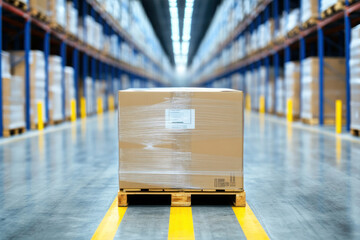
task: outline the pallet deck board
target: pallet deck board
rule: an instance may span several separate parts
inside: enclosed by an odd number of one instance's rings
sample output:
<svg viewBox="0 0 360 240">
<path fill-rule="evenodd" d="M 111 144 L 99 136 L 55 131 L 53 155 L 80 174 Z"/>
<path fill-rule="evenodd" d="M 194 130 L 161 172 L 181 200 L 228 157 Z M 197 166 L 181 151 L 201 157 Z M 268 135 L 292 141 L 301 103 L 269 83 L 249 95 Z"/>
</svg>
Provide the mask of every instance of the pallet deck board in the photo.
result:
<svg viewBox="0 0 360 240">
<path fill-rule="evenodd" d="M 123 207 L 128 206 L 128 195 L 171 195 L 171 206 L 184 207 L 191 206 L 191 195 L 208 195 L 213 196 L 217 195 L 217 196 L 221 195 L 234 196 L 233 205 L 239 207 L 244 207 L 246 204 L 246 195 L 245 191 L 241 190 L 223 189 L 224 190 L 214 189 L 193 189 L 185 191 L 185 190 L 178 189 L 171 191 L 168 189 L 157 189 L 157 191 L 154 189 L 146 189 L 148 191 L 143 191 L 144 189 L 123 189 L 118 192 L 118 206 Z"/>
</svg>

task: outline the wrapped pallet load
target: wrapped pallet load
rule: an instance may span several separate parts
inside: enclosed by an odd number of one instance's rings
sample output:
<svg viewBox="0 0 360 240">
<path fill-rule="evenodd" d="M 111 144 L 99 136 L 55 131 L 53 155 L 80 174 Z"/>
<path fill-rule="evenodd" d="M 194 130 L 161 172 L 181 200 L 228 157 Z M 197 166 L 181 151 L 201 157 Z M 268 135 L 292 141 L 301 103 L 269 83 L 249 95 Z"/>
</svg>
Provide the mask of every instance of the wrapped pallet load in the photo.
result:
<svg viewBox="0 0 360 240">
<path fill-rule="evenodd" d="M 346 106 L 345 102 L 346 98 L 346 83 L 345 79 L 346 71 L 344 58 L 334 57 L 324 57 L 324 67 L 323 71 L 324 75 L 323 95 L 324 119 L 326 124 L 334 123 L 335 117 L 335 104 L 336 100 L 342 100 L 343 105 L 342 108 L 343 111 L 342 116 L 344 117 L 346 113 Z M 318 123 L 319 117 L 319 59 L 316 57 L 309 57 L 302 62 L 301 88 L 301 118 L 308 123 Z"/>
<path fill-rule="evenodd" d="M 267 112 L 272 114 L 275 113 L 275 95 L 274 82 L 274 78 L 271 78 L 268 83 L 268 87 L 266 93 L 266 106 Z"/>
<path fill-rule="evenodd" d="M 243 175 L 243 96 L 242 92 L 229 89 L 173 88 L 163 88 L 161 89 L 131 89 L 119 92 L 119 120 L 118 124 L 119 142 L 119 206 L 127 206 L 127 195 L 133 194 L 126 189 L 149 189 L 153 195 L 159 190 L 162 194 L 164 189 L 215 190 L 229 190 L 236 194 L 244 194 Z M 184 192 L 165 193 L 172 195 L 172 205 L 177 203 L 176 197 L 186 197 L 185 201 L 188 205 L 192 194 L 197 194 L 200 192 Z M 244 206 L 244 202 L 236 204 Z"/>
<path fill-rule="evenodd" d="M 51 25 L 52 23 L 54 27 L 58 27 L 59 26 L 64 29 L 66 29 L 67 19 L 67 15 L 66 11 L 67 9 L 66 0 L 48 0 L 48 12 L 50 19 Z"/>
<path fill-rule="evenodd" d="M 85 81 L 86 101 L 86 111 L 87 115 L 91 115 L 95 113 L 95 95 L 94 82 L 92 78 L 90 77 L 86 77 Z"/>
<path fill-rule="evenodd" d="M 313 24 L 318 17 L 318 0 L 301 0 L 301 5 L 300 3 L 301 9 L 301 23 L 305 23 L 307 22 Z"/>
<path fill-rule="evenodd" d="M 31 128 L 33 129 L 37 128 L 38 120 L 38 104 L 41 103 L 42 107 L 42 114 L 41 112 L 43 122 L 46 123 L 47 119 L 45 109 L 45 98 L 46 94 L 45 89 L 45 66 L 44 55 L 42 51 L 33 50 L 29 52 L 30 62 L 29 60 L 30 74 L 30 120 Z M 25 76 L 25 51 L 12 51 L 11 54 L 11 69 L 13 75 L 18 76 Z"/>
<path fill-rule="evenodd" d="M 285 76 L 284 80 L 285 88 L 285 93 L 286 107 L 285 112 L 287 115 L 288 111 L 288 101 L 291 100 L 292 102 L 292 114 L 294 118 L 299 118 L 300 116 L 300 63 L 296 61 L 285 62 Z"/>
<path fill-rule="evenodd" d="M 285 97 L 285 89 L 284 78 L 282 74 L 280 74 L 280 75 L 276 80 L 276 114 L 280 116 L 284 116 L 285 112 L 285 102 L 286 104 Z"/>
<path fill-rule="evenodd" d="M 290 31 L 294 31 L 298 26 L 300 21 L 300 10 L 301 9 L 297 8 L 292 10 L 291 11 L 288 15 L 288 17 L 286 27 L 286 32 L 289 33 Z"/>
<path fill-rule="evenodd" d="M 75 36 L 77 36 L 78 16 L 78 11 L 75 7 L 73 2 L 72 1 L 68 1 L 67 3 L 66 1 L 66 31 L 74 35 Z"/>
<path fill-rule="evenodd" d="M 19 76 L 11 75 L 10 70 L 11 70 L 10 63 L 10 55 L 8 52 L 2 51 L 1 55 L 2 61 L 2 94 L 3 132 L 3 136 L 9 136 L 11 130 L 18 129 L 25 130 L 25 99 L 24 80 L 23 76 Z"/>
<path fill-rule="evenodd" d="M 54 124 L 58 122 L 63 120 L 64 118 L 62 110 L 63 110 L 63 101 L 62 97 L 63 97 L 62 74 L 62 64 L 61 66 L 62 58 L 59 56 L 50 56 L 49 59 L 49 86 L 48 84 L 49 92 L 49 120 L 50 124 Z"/>
<path fill-rule="evenodd" d="M 339 2 L 342 2 L 338 0 L 322 0 L 321 3 L 320 8 L 321 6 L 320 12 L 322 13 L 326 11 L 327 9 L 331 8 L 331 7 Z M 346 1 L 341 1 L 344 2 Z M 349 2 L 351 2 L 350 0 Z"/>
<path fill-rule="evenodd" d="M 351 101 L 350 105 L 351 109 L 350 108 L 351 114 L 351 124 L 350 129 L 360 131 L 360 24 L 354 28 L 352 30 L 350 49 L 350 81 Z"/>
<path fill-rule="evenodd" d="M 47 17 L 48 15 L 48 0 L 28 0 L 28 4 L 29 3 L 32 15 L 39 17 L 39 16 L 43 17 Z M 26 2 L 26 0 L 23 1 Z"/>
<path fill-rule="evenodd" d="M 71 116 L 71 101 L 76 99 L 76 96 L 74 82 L 74 70 L 72 67 L 66 66 L 65 69 L 65 115 L 66 119 L 69 119 Z"/>
<path fill-rule="evenodd" d="M 106 104 L 106 82 L 103 80 L 96 80 L 95 85 L 95 89 L 96 103 L 96 107 L 98 113 L 100 111 L 98 110 L 104 109 L 104 108 Z"/>
</svg>

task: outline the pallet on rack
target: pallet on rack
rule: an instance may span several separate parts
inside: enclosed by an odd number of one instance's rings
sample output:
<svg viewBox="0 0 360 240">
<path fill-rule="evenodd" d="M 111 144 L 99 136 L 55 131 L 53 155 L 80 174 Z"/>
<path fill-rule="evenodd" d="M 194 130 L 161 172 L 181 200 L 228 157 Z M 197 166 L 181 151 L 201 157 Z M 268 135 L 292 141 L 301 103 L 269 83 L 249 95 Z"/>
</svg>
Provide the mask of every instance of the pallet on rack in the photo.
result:
<svg viewBox="0 0 360 240">
<path fill-rule="evenodd" d="M 25 1 L 23 0 L 3 0 L 6 2 L 16 7 L 25 11 L 27 10 L 27 5 Z"/>
<path fill-rule="evenodd" d="M 310 28 L 316 25 L 318 21 L 319 20 L 315 17 L 311 17 L 311 18 L 301 24 L 301 29 L 305 30 L 306 29 Z"/>
<path fill-rule="evenodd" d="M 55 22 L 50 22 L 50 27 L 55 30 L 62 33 L 65 33 L 65 31 L 64 27 L 59 24 Z"/>
<path fill-rule="evenodd" d="M 128 206 L 128 196 L 131 195 L 171 195 L 171 206 L 180 207 L 186 207 L 191 206 L 191 196 L 193 195 L 224 196 L 233 196 L 233 205 L 237 207 L 246 207 L 246 195 L 245 191 L 241 190 L 234 190 L 228 189 L 230 190 L 225 189 L 221 190 L 215 189 L 178 189 L 160 188 L 155 189 L 121 189 L 118 192 L 118 206 L 123 207 Z"/>
<path fill-rule="evenodd" d="M 64 119 L 57 120 L 49 119 L 49 125 L 56 125 L 60 124 L 64 122 Z"/>
<path fill-rule="evenodd" d="M 280 45 L 284 43 L 285 41 L 285 36 L 280 37 L 276 38 L 274 42 L 276 46 L 277 45 Z"/>
<path fill-rule="evenodd" d="M 319 119 L 317 118 L 302 118 L 301 121 L 306 124 L 311 125 L 318 125 L 319 123 Z M 336 121 L 335 122 L 335 118 L 326 118 L 328 119 L 324 119 L 324 125 L 335 125 Z M 346 121 L 346 119 L 343 119 L 342 122 L 345 123 Z"/>
<path fill-rule="evenodd" d="M 41 11 L 40 11 L 36 9 L 32 8 L 30 11 L 31 16 L 36 18 L 41 21 L 48 23 L 49 21 L 49 19 L 47 15 Z"/>
<path fill-rule="evenodd" d="M 351 129 L 350 132 L 353 136 L 359 137 L 360 135 L 360 130 L 358 129 Z"/>
<path fill-rule="evenodd" d="M 283 113 L 276 113 L 276 116 L 281 117 L 285 117 L 285 114 Z"/>
<path fill-rule="evenodd" d="M 300 28 L 301 27 L 297 26 L 291 30 L 287 33 L 287 37 L 290 38 L 297 36 L 300 32 Z"/>
<path fill-rule="evenodd" d="M 323 19 L 331 16 L 345 9 L 345 2 L 340 0 L 341 1 L 339 1 L 325 10 L 321 13 L 321 18 Z"/>
<path fill-rule="evenodd" d="M 66 30 L 66 34 L 67 38 L 73 41 L 78 41 L 78 37 L 71 33 L 67 31 Z"/>
<path fill-rule="evenodd" d="M 21 134 L 26 132 L 26 128 L 24 127 L 19 127 L 21 128 L 8 129 L 4 129 L 3 132 L 3 137 L 8 137 Z"/>
<path fill-rule="evenodd" d="M 38 130 L 38 123 L 34 124 L 36 123 L 31 123 L 30 129 L 33 130 Z M 43 126 L 44 128 L 48 126 L 48 122 L 44 123 L 43 122 Z"/>
</svg>

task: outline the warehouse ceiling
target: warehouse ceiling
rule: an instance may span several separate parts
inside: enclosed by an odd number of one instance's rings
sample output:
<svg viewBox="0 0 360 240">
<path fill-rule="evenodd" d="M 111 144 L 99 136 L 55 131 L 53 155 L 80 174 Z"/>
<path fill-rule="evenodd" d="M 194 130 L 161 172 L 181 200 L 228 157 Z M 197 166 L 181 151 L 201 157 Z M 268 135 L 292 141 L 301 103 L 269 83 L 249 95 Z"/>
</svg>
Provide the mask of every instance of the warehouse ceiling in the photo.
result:
<svg viewBox="0 0 360 240">
<path fill-rule="evenodd" d="M 165 52 L 169 57 L 171 63 L 174 65 L 174 58 L 171 34 L 171 28 L 169 6 L 168 0 L 140 0 L 160 42 Z M 188 58 L 188 64 L 190 65 L 204 36 L 215 13 L 217 7 L 223 0 L 195 0 L 194 5 L 191 30 L 191 37 Z M 179 20 L 180 29 L 183 29 L 183 20 L 185 5 L 185 0 L 177 0 L 178 4 L 178 13 L 180 21 Z"/>
</svg>

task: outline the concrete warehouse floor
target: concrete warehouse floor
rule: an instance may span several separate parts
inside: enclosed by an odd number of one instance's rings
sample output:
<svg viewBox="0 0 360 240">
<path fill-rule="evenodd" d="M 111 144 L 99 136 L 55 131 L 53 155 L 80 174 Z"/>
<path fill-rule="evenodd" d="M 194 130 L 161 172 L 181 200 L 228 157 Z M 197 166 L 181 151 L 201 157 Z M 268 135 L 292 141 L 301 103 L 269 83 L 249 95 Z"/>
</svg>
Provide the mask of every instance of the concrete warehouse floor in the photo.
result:
<svg viewBox="0 0 360 240">
<path fill-rule="evenodd" d="M 0 239 L 90 239 L 99 226 L 109 232 L 110 225 L 100 224 L 116 196 L 118 188 L 118 178 L 117 117 L 115 113 L 109 113 L 72 124 L 68 123 L 47 129 L 43 134 L 32 132 L 17 137 L 0 140 Z M 337 137 L 327 130 L 295 124 L 291 127 L 287 126 L 284 120 L 270 116 L 262 117 L 254 113 L 245 115 L 245 187 L 248 205 L 269 237 L 273 239 L 360 239 L 360 140 L 347 136 Z M 193 223 L 193 234 L 196 239 L 245 239 L 248 230 L 240 225 L 239 215 L 235 215 L 230 205 L 222 199 L 195 199 L 190 211 L 183 217 Z M 169 202 L 162 198 L 160 202 L 153 198 L 150 205 L 138 199 L 129 205 L 122 219 L 116 219 L 115 239 L 166 239 L 170 233 L 169 226 L 170 207 Z M 120 215 L 121 209 L 115 211 Z"/>
</svg>

